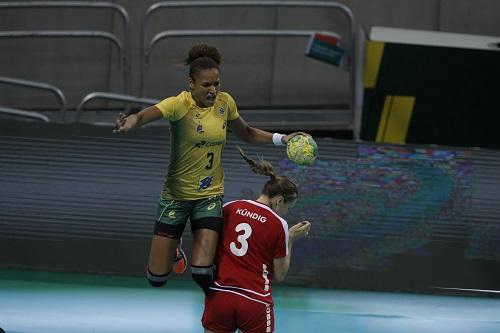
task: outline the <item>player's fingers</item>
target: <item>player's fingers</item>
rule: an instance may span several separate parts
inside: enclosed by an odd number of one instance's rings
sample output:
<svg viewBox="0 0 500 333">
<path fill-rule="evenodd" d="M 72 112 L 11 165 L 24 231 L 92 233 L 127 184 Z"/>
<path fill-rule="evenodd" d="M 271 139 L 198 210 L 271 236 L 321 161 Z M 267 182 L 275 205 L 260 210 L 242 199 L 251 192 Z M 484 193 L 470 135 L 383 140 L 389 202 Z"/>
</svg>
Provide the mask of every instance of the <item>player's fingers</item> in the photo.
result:
<svg viewBox="0 0 500 333">
<path fill-rule="evenodd" d="M 289 134 L 285 136 L 284 143 L 286 144 L 294 137 L 298 135 L 312 136 L 310 134 L 303 132 L 295 132 L 290 134 Z"/>
<path fill-rule="evenodd" d="M 303 221 L 297 224 L 301 227 L 310 227 L 310 222 L 308 221 Z"/>
<path fill-rule="evenodd" d="M 290 139 L 294 137 L 295 136 L 300 135 L 311 136 L 311 135 L 305 132 L 299 131 L 300 132 L 295 132 L 288 135 L 288 136 Z"/>
<path fill-rule="evenodd" d="M 302 233 L 305 234 L 309 232 L 310 228 L 306 227 L 303 227 L 298 230 L 301 234 Z"/>
<path fill-rule="evenodd" d="M 307 234 L 309 232 L 310 228 L 310 223 L 308 222 L 303 222 L 303 224 L 299 227 L 300 231 L 305 233 Z"/>
<path fill-rule="evenodd" d="M 298 223 L 290 228 L 290 231 L 296 233 L 297 233 L 298 236 L 304 236 L 310 229 L 310 223 L 306 221 L 304 221 L 299 223 Z"/>
<path fill-rule="evenodd" d="M 126 119 L 126 115 L 122 113 L 119 113 L 116 119 L 116 122 L 122 122 Z"/>
<path fill-rule="evenodd" d="M 302 229 L 299 234 L 301 236 L 299 236 L 300 238 L 308 236 L 308 231 L 304 229 Z"/>
<path fill-rule="evenodd" d="M 301 232 L 300 225 L 298 224 L 295 225 L 289 228 L 289 232 L 292 233 L 297 234 L 297 235 L 301 234 Z"/>
</svg>

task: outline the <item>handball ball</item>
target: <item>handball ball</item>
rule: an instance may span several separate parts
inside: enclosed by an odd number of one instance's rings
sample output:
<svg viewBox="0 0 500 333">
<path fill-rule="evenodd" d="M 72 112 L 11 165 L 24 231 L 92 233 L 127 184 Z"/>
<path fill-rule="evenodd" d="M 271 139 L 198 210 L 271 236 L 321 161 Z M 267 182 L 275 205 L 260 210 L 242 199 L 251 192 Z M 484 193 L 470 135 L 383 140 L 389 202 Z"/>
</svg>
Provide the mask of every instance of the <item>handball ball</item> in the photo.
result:
<svg viewBox="0 0 500 333">
<path fill-rule="evenodd" d="M 318 154 L 318 147 L 315 141 L 311 136 L 305 135 L 300 134 L 293 137 L 288 141 L 286 149 L 287 155 L 290 160 L 296 164 L 301 165 L 305 165 L 313 163 L 316 159 Z"/>
</svg>

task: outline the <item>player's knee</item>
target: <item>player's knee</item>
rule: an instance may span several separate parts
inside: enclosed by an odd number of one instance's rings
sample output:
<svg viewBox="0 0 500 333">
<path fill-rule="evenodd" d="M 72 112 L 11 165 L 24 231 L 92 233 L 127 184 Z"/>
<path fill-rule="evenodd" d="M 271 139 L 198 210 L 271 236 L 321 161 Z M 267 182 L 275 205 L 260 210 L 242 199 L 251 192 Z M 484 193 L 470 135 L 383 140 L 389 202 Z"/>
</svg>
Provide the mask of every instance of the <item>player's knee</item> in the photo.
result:
<svg viewBox="0 0 500 333">
<path fill-rule="evenodd" d="M 209 288 L 212 284 L 214 279 L 213 277 L 214 273 L 214 267 L 213 265 L 207 266 L 201 266 L 191 265 L 192 278 L 201 288 L 204 292 L 206 294 L 208 294 L 209 290 Z"/>
<path fill-rule="evenodd" d="M 168 275 L 169 273 L 161 275 L 158 275 L 151 272 L 148 267 L 147 272 L 147 278 L 150 284 L 154 287 L 161 287 L 165 285 L 168 279 Z"/>
</svg>

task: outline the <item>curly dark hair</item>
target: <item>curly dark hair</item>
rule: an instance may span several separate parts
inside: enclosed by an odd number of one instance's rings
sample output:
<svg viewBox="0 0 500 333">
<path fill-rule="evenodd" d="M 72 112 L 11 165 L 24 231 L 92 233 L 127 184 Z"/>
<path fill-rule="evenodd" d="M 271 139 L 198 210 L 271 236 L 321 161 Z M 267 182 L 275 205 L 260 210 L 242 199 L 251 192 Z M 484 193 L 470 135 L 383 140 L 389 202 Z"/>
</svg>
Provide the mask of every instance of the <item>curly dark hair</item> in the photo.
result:
<svg viewBox="0 0 500 333">
<path fill-rule="evenodd" d="M 216 47 L 210 46 L 204 43 L 200 43 L 192 46 L 188 53 L 188 57 L 186 58 L 185 63 L 190 66 L 189 71 L 189 76 L 193 79 L 201 70 L 215 68 L 219 71 L 219 66 L 222 61 L 222 57 L 220 53 Z"/>
</svg>

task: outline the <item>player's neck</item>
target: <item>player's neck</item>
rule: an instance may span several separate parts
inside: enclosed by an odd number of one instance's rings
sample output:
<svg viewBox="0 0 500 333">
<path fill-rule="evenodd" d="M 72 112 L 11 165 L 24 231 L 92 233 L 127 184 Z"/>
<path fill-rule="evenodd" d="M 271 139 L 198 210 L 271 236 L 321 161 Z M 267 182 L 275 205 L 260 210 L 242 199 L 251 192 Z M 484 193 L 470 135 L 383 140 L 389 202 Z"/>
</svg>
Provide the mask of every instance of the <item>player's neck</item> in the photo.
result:
<svg viewBox="0 0 500 333">
<path fill-rule="evenodd" d="M 256 201 L 265 205 L 269 207 L 270 205 L 270 200 L 268 196 L 266 195 L 261 195 L 260 197 L 256 199 Z"/>
</svg>

